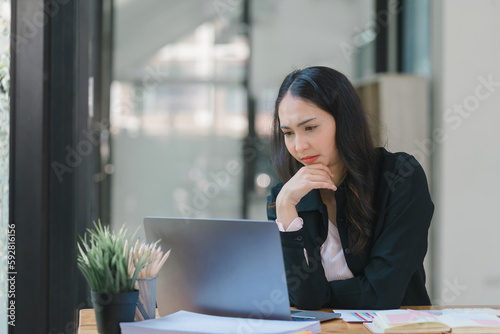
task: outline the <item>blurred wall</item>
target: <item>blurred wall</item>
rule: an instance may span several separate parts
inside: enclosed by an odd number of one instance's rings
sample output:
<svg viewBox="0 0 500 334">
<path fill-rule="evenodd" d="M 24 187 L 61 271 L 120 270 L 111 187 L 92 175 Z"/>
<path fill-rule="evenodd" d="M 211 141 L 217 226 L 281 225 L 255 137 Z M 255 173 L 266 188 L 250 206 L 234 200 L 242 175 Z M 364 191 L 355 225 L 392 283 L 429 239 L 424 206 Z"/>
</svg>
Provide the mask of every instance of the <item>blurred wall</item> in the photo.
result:
<svg viewBox="0 0 500 334">
<path fill-rule="evenodd" d="M 276 92 L 285 76 L 295 69 L 315 65 L 325 65 L 336 69 L 352 79 L 354 71 L 353 37 L 372 25 L 376 23 L 372 0 L 317 0 L 313 1 L 295 0 L 253 0 L 252 5 L 252 16 L 253 22 L 251 50 L 252 54 L 251 67 L 251 75 L 254 93 L 258 95 L 267 87 L 272 87 Z"/>
<path fill-rule="evenodd" d="M 434 183 L 433 196 L 436 206 L 434 221 L 435 236 L 434 241 L 435 257 L 433 302 L 437 304 L 498 304 L 500 296 L 500 221 L 498 210 L 500 199 L 500 132 L 498 128 L 500 124 L 500 1 L 443 0 L 431 2 L 432 27 L 431 34 L 433 38 L 432 79 L 434 102 L 434 136 L 426 144 L 434 158 Z"/>
</svg>

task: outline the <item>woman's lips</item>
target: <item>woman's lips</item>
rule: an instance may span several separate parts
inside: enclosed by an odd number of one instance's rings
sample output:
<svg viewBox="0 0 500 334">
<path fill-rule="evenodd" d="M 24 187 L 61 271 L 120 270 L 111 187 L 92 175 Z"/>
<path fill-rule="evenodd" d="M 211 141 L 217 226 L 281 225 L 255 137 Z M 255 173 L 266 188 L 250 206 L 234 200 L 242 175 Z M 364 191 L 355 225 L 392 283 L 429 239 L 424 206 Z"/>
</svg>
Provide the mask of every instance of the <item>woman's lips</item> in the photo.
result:
<svg viewBox="0 0 500 334">
<path fill-rule="evenodd" d="M 306 156 L 301 158 L 302 161 L 307 164 L 311 164 L 312 163 L 318 159 L 319 155 L 315 155 L 313 156 Z"/>
</svg>

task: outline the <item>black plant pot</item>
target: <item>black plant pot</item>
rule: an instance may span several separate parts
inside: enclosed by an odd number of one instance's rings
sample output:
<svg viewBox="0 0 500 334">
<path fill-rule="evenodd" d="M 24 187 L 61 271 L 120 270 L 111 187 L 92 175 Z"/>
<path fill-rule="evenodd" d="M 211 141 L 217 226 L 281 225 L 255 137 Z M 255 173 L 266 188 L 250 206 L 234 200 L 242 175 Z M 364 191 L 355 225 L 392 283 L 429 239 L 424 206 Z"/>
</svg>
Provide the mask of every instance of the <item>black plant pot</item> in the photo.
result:
<svg viewBox="0 0 500 334">
<path fill-rule="evenodd" d="M 139 291 L 135 290 L 134 292 L 128 292 L 113 294 L 115 293 L 106 293 L 91 291 L 91 297 L 94 308 L 98 332 L 102 334 L 120 334 L 120 329 L 119 322 L 130 322 L 134 321 L 136 305 L 138 299 Z"/>
</svg>

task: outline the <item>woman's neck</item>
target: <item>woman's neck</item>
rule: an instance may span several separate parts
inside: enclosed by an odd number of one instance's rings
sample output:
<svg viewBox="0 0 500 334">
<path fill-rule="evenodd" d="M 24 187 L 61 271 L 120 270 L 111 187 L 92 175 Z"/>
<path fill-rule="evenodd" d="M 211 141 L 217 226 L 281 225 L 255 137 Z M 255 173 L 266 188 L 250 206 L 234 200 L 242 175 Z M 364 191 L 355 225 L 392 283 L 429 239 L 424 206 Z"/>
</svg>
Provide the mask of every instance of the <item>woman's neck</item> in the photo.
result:
<svg viewBox="0 0 500 334">
<path fill-rule="evenodd" d="M 345 176 L 346 173 L 344 164 L 342 163 L 343 164 L 338 164 L 331 167 L 330 168 L 334 176 L 333 176 L 332 180 L 334 184 L 338 187 L 342 182 L 344 180 Z"/>
<path fill-rule="evenodd" d="M 335 193 L 333 190 L 329 189 L 320 189 L 320 195 L 322 199 L 323 202 L 328 205 L 329 204 L 335 204 Z"/>
</svg>

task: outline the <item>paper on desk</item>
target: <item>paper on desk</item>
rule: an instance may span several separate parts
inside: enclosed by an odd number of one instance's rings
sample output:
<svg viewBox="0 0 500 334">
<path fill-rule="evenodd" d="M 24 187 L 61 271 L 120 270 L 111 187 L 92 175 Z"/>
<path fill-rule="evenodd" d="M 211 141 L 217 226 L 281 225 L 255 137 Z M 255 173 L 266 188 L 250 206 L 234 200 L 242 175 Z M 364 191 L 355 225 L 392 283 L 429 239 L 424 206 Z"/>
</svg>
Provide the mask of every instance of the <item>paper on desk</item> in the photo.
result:
<svg viewBox="0 0 500 334">
<path fill-rule="evenodd" d="M 333 312 L 342 314 L 340 318 L 347 322 L 371 322 L 373 318 L 376 314 L 376 310 L 333 310 Z"/>
<path fill-rule="evenodd" d="M 437 316 L 441 315 L 452 314 L 485 314 L 497 316 L 500 316 L 500 310 L 495 309 L 491 308 L 447 308 L 445 309 L 440 309 L 424 310 L 421 311 L 425 312 L 430 313 Z"/>
<path fill-rule="evenodd" d="M 475 314 L 482 313 L 496 316 L 500 316 L 500 310 L 491 308 L 480 308 L 482 307 L 476 308 L 471 307 L 469 308 L 451 308 L 443 309 L 441 314 L 460 313 L 471 314 Z"/>
<path fill-rule="evenodd" d="M 298 321 L 268 320 L 248 318 L 240 318 L 216 316 L 207 315 L 185 311 L 179 311 L 177 312 L 160 318 L 136 322 L 120 323 L 122 334 L 146 334 L 187 333 L 210 334 L 243 333 L 264 334 L 287 334 L 308 331 L 312 333 L 319 333 L 321 329 L 319 321 Z"/>
<path fill-rule="evenodd" d="M 340 313 L 343 320 L 347 322 L 371 322 L 374 315 L 376 315 L 376 310 L 333 310 L 334 313 Z M 449 309 L 437 310 L 422 310 L 425 312 L 430 313 L 435 315 L 459 313 L 473 314 L 480 313 L 484 313 L 492 315 L 500 316 L 500 310 L 489 308 L 447 308 Z"/>
</svg>

